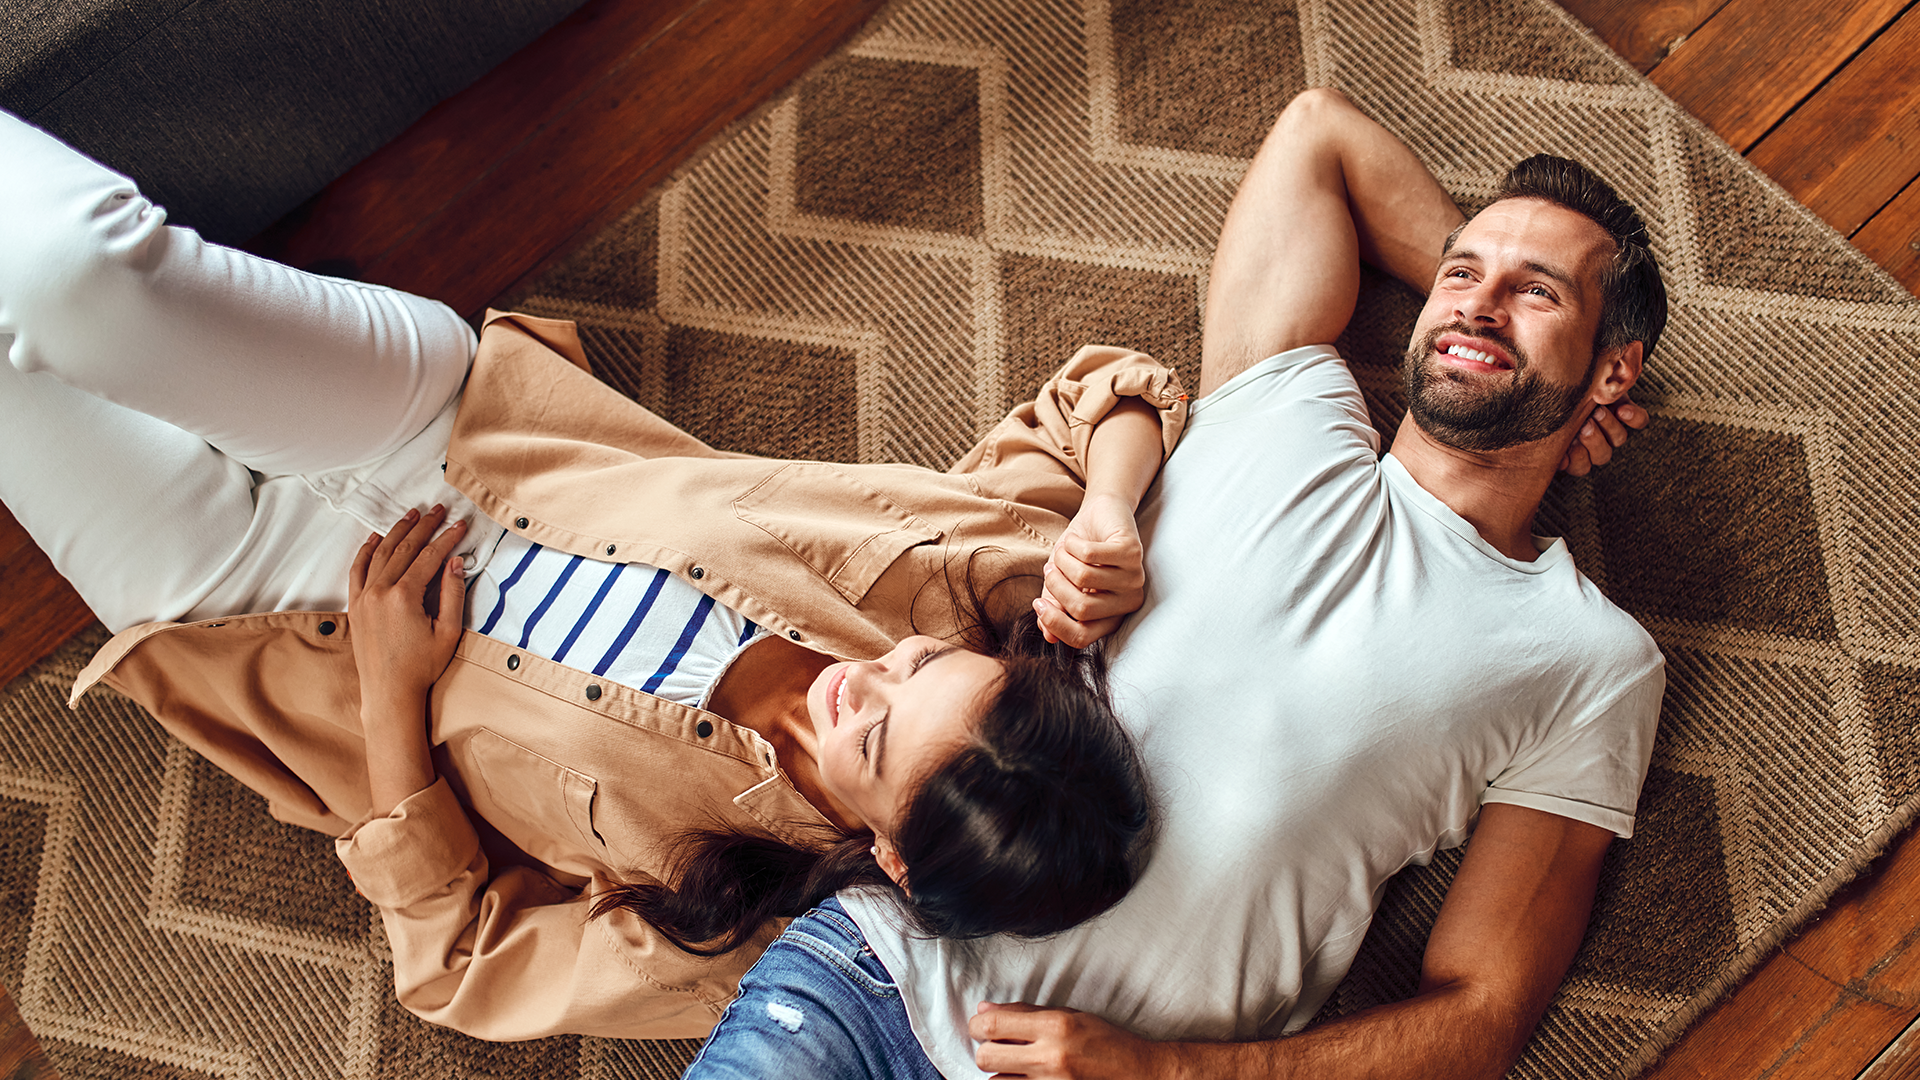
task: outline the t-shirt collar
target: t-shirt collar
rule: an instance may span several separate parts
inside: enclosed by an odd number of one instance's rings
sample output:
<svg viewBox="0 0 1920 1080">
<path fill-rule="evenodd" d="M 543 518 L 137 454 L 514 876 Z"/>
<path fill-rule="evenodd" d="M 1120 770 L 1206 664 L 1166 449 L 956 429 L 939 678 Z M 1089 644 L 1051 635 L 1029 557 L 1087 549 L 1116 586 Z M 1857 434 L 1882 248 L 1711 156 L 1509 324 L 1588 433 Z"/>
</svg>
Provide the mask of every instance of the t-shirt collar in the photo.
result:
<svg viewBox="0 0 1920 1080">
<path fill-rule="evenodd" d="M 1541 553 L 1534 561 L 1524 562 L 1505 555 L 1483 538 L 1476 528 L 1416 481 L 1397 458 L 1390 453 L 1381 458 L 1381 470 L 1396 495 L 1438 521 L 1488 557 L 1519 572 L 1531 574 L 1543 573 L 1569 560 L 1571 555 L 1564 538 L 1534 535 L 1532 539 Z"/>
</svg>

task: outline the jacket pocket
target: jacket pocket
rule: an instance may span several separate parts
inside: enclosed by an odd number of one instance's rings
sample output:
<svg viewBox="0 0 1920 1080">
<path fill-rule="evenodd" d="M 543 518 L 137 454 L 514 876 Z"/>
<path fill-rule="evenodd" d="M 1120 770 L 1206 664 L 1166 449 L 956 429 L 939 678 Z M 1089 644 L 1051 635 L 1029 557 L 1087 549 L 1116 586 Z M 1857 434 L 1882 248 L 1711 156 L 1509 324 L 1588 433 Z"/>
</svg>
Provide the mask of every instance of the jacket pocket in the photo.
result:
<svg viewBox="0 0 1920 1080">
<path fill-rule="evenodd" d="M 482 783 L 468 786 L 474 810 L 521 850 L 551 867 L 584 874 L 608 864 L 611 855 L 593 825 L 593 807 L 598 794 L 595 778 L 561 765 L 482 727 L 467 742 L 464 753 Z"/>
<path fill-rule="evenodd" d="M 742 520 L 763 530 L 826 580 L 851 603 L 858 604 L 882 573 L 909 548 L 941 539 L 942 532 L 897 506 L 878 492 L 848 477 L 841 468 L 824 463 L 797 462 L 783 466 L 733 502 L 734 512 Z"/>
</svg>

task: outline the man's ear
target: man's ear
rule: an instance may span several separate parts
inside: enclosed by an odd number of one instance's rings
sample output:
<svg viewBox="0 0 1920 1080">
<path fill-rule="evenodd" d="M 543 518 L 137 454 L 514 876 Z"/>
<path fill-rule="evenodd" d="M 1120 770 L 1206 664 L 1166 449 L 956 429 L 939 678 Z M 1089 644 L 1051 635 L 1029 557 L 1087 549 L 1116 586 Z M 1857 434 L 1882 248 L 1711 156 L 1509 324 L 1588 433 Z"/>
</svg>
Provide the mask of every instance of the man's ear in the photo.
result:
<svg viewBox="0 0 1920 1080">
<path fill-rule="evenodd" d="M 911 893 L 907 881 L 907 869 L 903 861 L 889 840 L 884 837 L 876 836 L 876 841 L 872 848 L 872 853 L 883 872 L 910 897 Z"/>
<path fill-rule="evenodd" d="M 1601 354 L 1594 365 L 1594 372 L 1589 392 L 1597 404 L 1610 405 L 1626 396 L 1641 375 L 1644 355 L 1644 342 L 1632 341 L 1624 345 L 1610 349 Z"/>
</svg>

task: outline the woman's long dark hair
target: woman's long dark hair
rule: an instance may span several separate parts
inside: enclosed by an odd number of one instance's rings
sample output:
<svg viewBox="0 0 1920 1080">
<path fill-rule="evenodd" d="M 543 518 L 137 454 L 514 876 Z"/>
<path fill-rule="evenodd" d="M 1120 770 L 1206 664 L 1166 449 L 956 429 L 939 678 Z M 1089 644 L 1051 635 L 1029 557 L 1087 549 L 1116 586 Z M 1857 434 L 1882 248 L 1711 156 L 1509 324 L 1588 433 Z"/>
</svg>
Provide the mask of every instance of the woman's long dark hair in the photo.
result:
<svg viewBox="0 0 1920 1080">
<path fill-rule="evenodd" d="M 1134 882 L 1149 819 L 1148 795 L 1138 753 L 1110 707 L 1100 650 L 1077 651 L 1046 642 L 1030 609 L 1003 629 L 995 627 L 973 588 L 973 565 L 969 559 L 967 590 L 976 617 L 965 636 L 1005 666 L 1000 687 L 962 750 L 920 780 L 892 839 L 909 878 L 899 906 L 917 930 L 932 936 L 969 938 L 1002 932 L 1036 938 L 1068 928 L 1115 905 Z M 895 889 L 870 852 L 871 836 L 833 837 L 814 849 L 797 848 L 773 839 L 715 830 L 692 830 L 681 838 L 678 885 L 619 884 L 596 894 L 590 911 L 595 918 L 617 909 L 631 910 L 687 952 L 712 957 L 742 946 L 771 918 L 797 916 L 842 888 L 870 886 Z"/>
</svg>

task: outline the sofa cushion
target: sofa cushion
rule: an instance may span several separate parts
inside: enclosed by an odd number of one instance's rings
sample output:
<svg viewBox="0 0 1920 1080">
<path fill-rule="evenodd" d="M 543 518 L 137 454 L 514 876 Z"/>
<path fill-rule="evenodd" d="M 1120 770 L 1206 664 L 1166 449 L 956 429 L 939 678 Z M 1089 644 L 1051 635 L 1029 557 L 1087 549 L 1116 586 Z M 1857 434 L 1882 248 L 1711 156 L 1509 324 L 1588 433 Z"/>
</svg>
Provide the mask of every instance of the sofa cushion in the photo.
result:
<svg viewBox="0 0 1920 1080">
<path fill-rule="evenodd" d="M 400 132 L 433 105 L 473 81 L 577 7 L 582 0 L 329 0 L 323 3 L 247 0 L 0 0 L 0 105 L 135 179 L 147 195 L 168 209 L 171 221 L 196 227 L 210 239 L 235 244 L 255 234 Z"/>
</svg>

